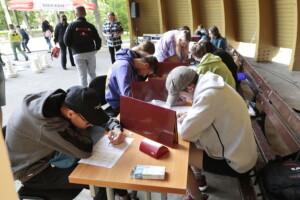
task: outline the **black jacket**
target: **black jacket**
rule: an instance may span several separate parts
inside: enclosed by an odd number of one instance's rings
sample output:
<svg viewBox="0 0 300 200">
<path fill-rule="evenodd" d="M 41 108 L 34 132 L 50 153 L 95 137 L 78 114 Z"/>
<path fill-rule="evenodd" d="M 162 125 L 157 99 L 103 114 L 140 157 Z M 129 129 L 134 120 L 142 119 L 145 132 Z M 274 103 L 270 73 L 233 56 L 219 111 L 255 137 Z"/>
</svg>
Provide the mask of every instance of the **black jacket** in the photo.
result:
<svg viewBox="0 0 300 200">
<path fill-rule="evenodd" d="M 231 72 L 236 83 L 237 85 L 238 83 L 237 74 L 237 70 L 238 68 L 233 59 L 231 55 L 225 51 L 223 50 L 218 50 L 212 54 L 215 54 L 213 55 L 219 56 L 226 65 Z"/>
<path fill-rule="evenodd" d="M 54 37 L 54 41 L 55 43 L 59 42 L 63 42 L 64 36 L 64 35 L 69 24 L 68 23 L 65 27 L 62 23 L 58 23 L 55 28 Z"/>
<path fill-rule="evenodd" d="M 88 22 L 87 22 L 85 18 L 80 17 L 75 21 L 69 24 L 69 25 L 64 35 L 64 41 L 66 45 L 72 49 L 72 53 L 75 54 L 91 52 L 97 50 L 101 49 L 101 39 L 96 29 L 93 25 Z"/>
</svg>

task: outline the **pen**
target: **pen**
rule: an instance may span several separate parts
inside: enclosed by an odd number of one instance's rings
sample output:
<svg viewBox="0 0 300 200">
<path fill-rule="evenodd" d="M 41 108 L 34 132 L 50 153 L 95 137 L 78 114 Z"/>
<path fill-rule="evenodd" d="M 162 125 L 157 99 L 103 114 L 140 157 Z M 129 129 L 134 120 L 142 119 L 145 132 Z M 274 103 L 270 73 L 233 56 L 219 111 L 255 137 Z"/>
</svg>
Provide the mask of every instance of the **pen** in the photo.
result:
<svg viewBox="0 0 300 200">
<path fill-rule="evenodd" d="M 115 133 L 113 136 L 112 134 L 112 139 L 113 141 L 116 136 Z M 111 141 L 110 141 L 108 145 L 112 144 L 111 143 Z"/>
</svg>

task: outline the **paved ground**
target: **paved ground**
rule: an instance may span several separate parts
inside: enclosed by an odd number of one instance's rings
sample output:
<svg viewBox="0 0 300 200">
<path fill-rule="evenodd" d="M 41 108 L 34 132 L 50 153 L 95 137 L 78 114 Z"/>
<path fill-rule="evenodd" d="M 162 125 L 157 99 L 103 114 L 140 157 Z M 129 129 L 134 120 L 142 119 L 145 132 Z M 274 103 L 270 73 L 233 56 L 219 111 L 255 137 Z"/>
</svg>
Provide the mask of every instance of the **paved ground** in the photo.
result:
<svg viewBox="0 0 300 200">
<path fill-rule="evenodd" d="M 6 78 L 6 97 L 7 105 L 3 107 L 4 125 L 6 124 L 15 107 L 20 104 L 22 99 L 26 94 L 46 90 L 59 88 L 66 89 L 74 85 L 79 84 L 76 68 L 70 66 L 70 62 L 67 65 L 68 70 L 63 70 L 60 65 L 60 59 L 51 60 L 50 54 L 46 52 L 47 48 L 47 45 L 43 37 L 30 39 L 29 48 L 34 52 L 29 55 L 29 61 L 25 62 L 20 54 L 19 57 L 20 62 L 14 62 L 14 68 L 17 72 L 18 76 L 15 78 Z M 250 62 L 257 67 L 257 70 L 267 79 L 270 84 L 273 84 L 279 94 L 283 94 L 283 98 L 295 108 L 300 109 L 299 101 L 300 95 L 300 72 L 289 72 L 287 66 L 274 63 L 256 63 L 252 61 Z M 217 175 L 207 174 L 209 188 L 207 192 L 210 196 L 210 199 L 226 199 L 231 200 L 240 199 L 238 188 L 237 180 L 235 179 Z M 97 75 L 106 74 L 111 65 L 109 52 L 107 48 L 102 48 L 97 54 Z M 34 73 L 30 68 L 32 65 L 32 61 L 36 55 L 41 58 L 45 55 L 49 64 L 52 67 L 44 69 L 42 73 Z M 4 60 L 9 59 L 13 59 L 9 45 L 4 41 L 4 45 L 1 46 L 1 52 L 6 55 L 2 57 Z M 86 200 L 90 199 L 88 190 L 85 190 L 75 199 L 80 200 Z M 168 200 L 178 200 L 182 198 L 182 195 L 174 195 L 168 194 Z M 153 192 L 152 196 L 154 200 L 159 199 L 158 194 Z M 138 196 L 143 200 L 143 193 L 139 191 Z M 122 46 L 125 47 L 129 47 L 128 42 Z M 16 187 L 19 187 L 19 183 L 16 181 Z"/>
</svg>

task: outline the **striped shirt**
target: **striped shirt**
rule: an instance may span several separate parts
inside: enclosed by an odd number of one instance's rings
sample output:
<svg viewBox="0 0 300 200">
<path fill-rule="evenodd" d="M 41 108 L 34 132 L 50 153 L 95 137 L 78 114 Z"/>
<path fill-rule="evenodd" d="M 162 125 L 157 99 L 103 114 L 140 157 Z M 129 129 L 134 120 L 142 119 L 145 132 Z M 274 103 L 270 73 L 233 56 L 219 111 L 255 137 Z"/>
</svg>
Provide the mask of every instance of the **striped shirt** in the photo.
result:
<svg viewBox="0 0 300 200">
<path fill-rule="evenodd" d="M 106 34 L 111 35 L 115 35 L 113 34 L 119 33 L 124 31 L 122 26 L 120 22 L 118 21 L 110 22 L 108 21 L 104 23 L 103 28 L 103 32 Z M 122 43 L 121 36 L 115 38 L 111 37 L 107 37 L 106 40 L 108 46 L 111 47 L 120 46 Z"/>
</svg>

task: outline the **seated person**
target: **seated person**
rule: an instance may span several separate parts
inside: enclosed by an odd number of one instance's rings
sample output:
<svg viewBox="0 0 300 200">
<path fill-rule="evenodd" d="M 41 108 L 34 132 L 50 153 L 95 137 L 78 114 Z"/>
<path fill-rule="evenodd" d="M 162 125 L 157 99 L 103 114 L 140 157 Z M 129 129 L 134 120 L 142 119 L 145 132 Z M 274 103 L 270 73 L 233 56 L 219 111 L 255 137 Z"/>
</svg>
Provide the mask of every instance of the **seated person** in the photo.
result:
<svg viewBox="0 0 300 200">
<path fill-rule="evenodd" d="M 223 79 L 218 75 L 208 72 L 203 75 L 198 75 L 194 70 L 181 66 L 172 70 L 168 76 L 166 82 L 166 87 L 168 91 L 167 103 L 173 105 L 179 98 L 180 93 L 183 91 L 192 95 L 193 99 L 192 108 L 186 113 L 178 113 L 178 120 L 179 123 L 178 132 L 181 138 L 192 143 L 189 155 L 189 165 L 208 172 L 223 175 L 234 177 L 244 177 L 249 173 L 256 163 L 257 158 L 256 143 L 252 131 L 250 118 L 248 112 L 247 106 L 241 96 L 225 83 Z M 203 199 L 192 170 L 189 167 L 187 186 L 191 200 L 196 200 Z"/>
<path fill-rule="evenodd" d="M 226 50 L 227 46 L 227 43 L 226 38 L 222 37 L 219 32 L 218 28 L 215 26 L 211 26 L 213 27 L 209 28 L 209 36 L 211 39 L 211 43 L 217 47 L 218 48 L 223 49 L 221 50 Z"/>
<path fill-rule="evenodd" d="M 14 111 L 8 122 L 6 130 L 6 143 L 15 180 L 20 180 L 26 188 L 36 190 L 44 190 L 59 189 L 63 190 L 76 189 L 80 190 L 84 188 L 88 188 L 88 185 L 73 184 L 68 182 L 68 177 L 77 165 L 77 161 L 64 168 L 60 168 L 50 164 L 51 160 L 57 152 L 59 152 L 71 158 L 87 158 L 91 156 L 93 148 L 93 142 L 86 129 L 92 126 L 102 126 L 110 130 L 108 136 L 112 144 L 118 144 L 123 142 L 125 137 L 117 120 L 108 116 L 101 108 L 98 95 L 96 91 L 90 88 L 85 88 L 81 86 L 75 86 L 66 91 L 60 89 L 32 94 L 27 95 L 24 99 L 22 105 Z M 95 199 L 102 200 L 107 198 L 99 194 Z M 127 191 L 122 191 L 127 198 Z"/>
<path fill-rule="evenodd" d="M 198 24 L 198 26 L 194 33 L 195 36 L 200 36 L 201 38 L 199 39 L 209 39 L 207 31 L 201 23 L 199 26 Z"/>
<path fill-rule="evenodd" d="M 174 30 L 164 33 L 163 35 L 157 43 L 156 42 L 154 56 L 157 58 L 158 62 L 162 62 L 173 56 L 176 56 L 176 61 L 181 62 L 185 61 L 188 57 L 189 51 L 188 52 L 188 47 L 191 37 L 190 31 L 186 30 Z"/>
<path fill-rule="evenodd" d="M 223 63 L 221 58 L 210 53 L 208 53 L 205 44 L 206 40 L 203 40 L 198 43 L 192 46 L 191 52 L 195 60 L 200 61 L 200 63 L 196 68 L 196 70 L 198 74 L 204 74 L 208 71 L 212 72 L 219 75 L 223 78 L 225 82 L 235 89 L 236 87 L 235 81 L 231 72 L 225 64 Z"/>
<path fill-rule="evenodd" d="M 231 55 L 225 51 L 221 49 L 215 47 L 212 43 L 207 40 L 205 41 L 201 41 L 201 43 L 205 46 L 206 52 L 210 53 L 214 55 L 219 56 L 226 65 L 231 72 L 237 86 L 238 82 L 237 75 L 238 68 Z"/>
<path fill-rule="evenodd" d="M 128 49 L 120 49 L 116 54 L 116 61 L 108 72 L 106 84 L 106 95 L 105 97 L 107 102 L 111 107 L 113 112 L 109 111 L 109 109 L 105 110 L 111 114 L 109 115 L 115 116 L 119 114 L 120 104 L 120 95 L 131 96 L 131 83 L 136 82 L 142 81 L 140 77 L 146 77 L 155 73 L 158 67 L 158 63 L 157 59 L 153 56 L 149 55 L 141 58 L 137 55 L 137 53 L 132 50 Z"/>
</svg>

